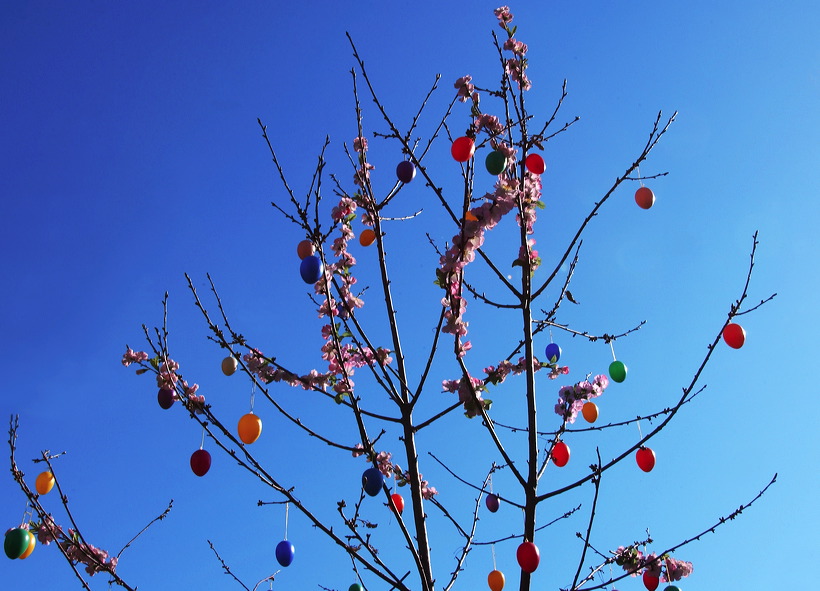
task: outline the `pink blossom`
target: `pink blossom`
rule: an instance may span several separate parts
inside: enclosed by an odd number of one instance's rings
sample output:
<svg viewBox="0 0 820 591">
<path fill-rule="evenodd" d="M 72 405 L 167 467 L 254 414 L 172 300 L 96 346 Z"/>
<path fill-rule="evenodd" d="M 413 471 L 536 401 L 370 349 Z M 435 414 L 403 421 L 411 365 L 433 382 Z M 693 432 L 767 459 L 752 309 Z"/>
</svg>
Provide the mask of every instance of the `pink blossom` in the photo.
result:
<svg viewBox="0 0 820 591">
<path fill-rule="evenodd" d="M 470 75 L 466 75 L 457 79 L 453 86 L 458 90 L 457 95 L 461 102 L 465 102 L 473 94 L 475 87 L 471 82 L 472 78 Z"/>
<path fill-rule="evenodd" d="M 501 27 L 506 29 L 508 24 L 513 20 L 513 16 L 510 12 L 509 6 L 502 6 L 495 9 L 494 13 L 498 20 Z"/>
<path fill-rule="evenodd" d="M 129 348 L 127 350 L 123 356 L 122 361 L 123 366 L 127 367 L 133 363 L 137 363 L 148 360 L 148 356 L 146 352 L 140 351 L 136 352 Z"/>
<path fill-rule="evenodd" d="M 527 91 L 531 89 L 532 85 L 525 73 L 526 65 L 526 60 L 522 58 L 508 58 L 505 63 L 505 69 L 507 73 L 513 81 L 517 82 L 519 89 L 523 91 Z"/>
<path fill-rule="evenodd" d="M 510 38 L 505 41 L 503 48 L 505 50 L 512 51 L 515 55 L 520 56 L 525 55 L 528 49 L 527 45 L 522 42 L 517 40 L 513 38 Z"/>
<path fill-rule="evenodd" d="M 359 136 L 359 137 L 354 138 L 353 142 L 354 152 L 366 152 L 368 148 L 368 142 L 367 138 Z"/>
<path fill-rule="evenodd" d="M 354 447 L 354 449 L 352 453 L 353 457 L 358 457 L 364 454 L 364 448 L 362 444 L 361 443 L 357 443 Z"/>
<path fill-rule="evenodd" d="M 689 576 L 693 571 L 693 566 L 691 562 L 681 561 L 675 559 L 671 557 L 666 557 L 666 572 L 668 581 L 676 581 Z"/>
<path fill-rule="evenodd" d="M 504 132 L 504 127 L 497 116 L 486 114 L 481 114 L 474 122 L 474 128 L 477 133 L 484 129 L 489 135 L 499 135 Z"/>
</svg>

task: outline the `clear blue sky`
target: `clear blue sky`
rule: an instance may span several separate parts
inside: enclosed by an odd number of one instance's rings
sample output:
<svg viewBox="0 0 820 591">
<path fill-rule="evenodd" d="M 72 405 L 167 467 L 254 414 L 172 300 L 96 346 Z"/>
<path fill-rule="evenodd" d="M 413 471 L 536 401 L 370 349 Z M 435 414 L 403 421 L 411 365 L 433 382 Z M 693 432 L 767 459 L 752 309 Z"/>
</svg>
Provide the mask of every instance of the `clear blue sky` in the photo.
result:
<svg viewBox="0 0 820 591">
<path fill-rule="evenodd" d="M 177 508 L 122 557 L 120 575 L 143 588 L 239 588 L 221 573 L 204 540 L 210 539 L 249 584 L 277 570 L 273 549 L 284 533 L 282 507 L 256 508 L 257 499 L 275 500 L 220 455 L 206 478 L 195 478 L 186 464 L 201 435 L 180 409 L 160 411 L 152 379 L 120 367 L 124 346 L 142 347 L 141 324 L 160 323 L 162 294 L 170 291 L 171 347 L 182 371 L 226 417 L 245 413 L 250 387 L 239 377 L 225 378 L 183 281 L 188 271 L 202 290 L 209 271 L 220 287 L 235 325 L 265 349 L 304 371 L 319 365 L 320 326 L 298 274 L 295 245 L 303 237 L 268 205 L 285 198 L 255 122 L 264 119 L 296 192 L 303 192 L 325 135 L 330 135 L 329 166 L 345 184 L 352 177 L 341 147 L 356 135 L 349 70 L 354 65 L 344 31 L 355 38 L 382 99 L 404 126 L 438 72 L 443 80 L 431 107 L 437 114 L 451 96 L 453 80 L 467 73 L 488 87 L 498 79 L 490 38 L 496 3 L 291 3 L 101 2 L 0 4 L 0 174 L 2 274 L 0 325 L 3 334 L 1 416 L 21 415 L 20 455 L 32 480 L 40 469 L 26 462 L 42 449 L 69 452 L 58 468 L 75 513 L 92 543 L 116 551 L 173 497 Z M 638 209 L 624 188 L 593 224 L 572 289 L 582 306 L 567 309 L 563 319 L 591 332 L 619 332 L 646 318 L 648 326 L 616 348 L 631 369 L 628 381 L 607 391 L 601 408 L 614 420 L 662 408 L 676 400 L 743 285 L 753 231 L 761 235 L 750 302 L 778 293 L 777 300 L 743 319 L 749 339 L 740 352 L 721 347 L 703 378 L 708 387 L 654 443 L 659 466 L 647 476 L 626 463 L 603 482 L 597 547 L 605 551 L 640 538 L 649 527 L 660 549 L 698 532 L 755 495 L 776 471 L 779 483 L 742 518 L 676 554 L 696 566 L 684 589 L 773 589 L 805 584 L 820 519 L 816 503 L 818 439 L 810 375 L 817 359 L 817 314 L 820 58 L 820 10 L 814 2 L 692 2 L 684 4 L 526 1 L 512 6 L 521 39 L 530 46 L 531 110 L 548 117 L 566 77 L 570 93 L 560 119 L 582 118 L 572 131 L 548 145 L 545 201 L 536 245 L 545 261 L 558 253 L 587 211 L 637 154 L 659 109 L 680 115 L 642 173 L 671 172 L 652 184 L 658 203 L 648 213 Z M 427 341 L 440 295 L 431 284 L 437 259 L 422 235 L 429 228 L 441 244 L 453 234 L 421 184 L 404 192 L 392 215 L 425 211 L 415 222 L 390 227 L 391 261 L 409 346 Z M 305 442 L 259 406 L 266 425 L 258 452 L 300 483 L 304 499 L 326 499 L 320 511 L 332 521 L 337 499 L 353 500 L 363 463 Z M 292 511 L 288 535 L 297 547 L 297 560 L 277 578 L 277 588 L 346 588 L 353 581 L 348 563 Z M 426 441 L 450 466 L 476 481 L 492 460 L 478 424 L 454 417 L 447 432 L 434 429 Z M 543 534 L 536 586 L 556 589 L 572 580 L 566 561 L 577 553 L 585 516 Z M 3 585 L 73 588 L 72 575 L 52 546 L 21 562 L 0 561 Z M 558 336 L 574 381 L 607 367 L 609 350 Z M 638 436 L 632 428 L 611 439 L 577 438 L 570 467 L 554 476 L 555 485 L 583 472 L 597 443 L 605 456 Z M 330 429 L 339 411 L 285 386 L 276 393 L 288 407 Z M 484 325 L 475 306 L 473 361 L 478 369 L 504 356 L 480 338 L 508 336 L 503 320 Z M 425 473 L 449 507 L 471 503 L 474 495 L 423 457 Z M 24 500 L 8 475 L 0 480 L 0 522 L 12 528 L 22 517 Z M 491 553 L 485 546 L 472 552 L 460 588 L 485 588 Z M 376 177 L 387 185 L 399 155 L 395 146 L 371 141 Z M 515 532 L 516 514 L 482 520 L 485 539 Z M 441 584 L 459 542 L 450 536 L 433 548 Z M 591 498 L 585 490 L 539 509 L 545 520 Z M 456 173 L 443 145 L 436 170 L 446 187 L 455 187 Z M 567 381 L 539 384 L 546 429 L 556 388 Z M 499 567 L 514 579 L 514 545 L 496 546 Z M 515 385 L 493 396 L 499 413 L 514 411 Z M 384 131 L 384 124 L 365 99 L 367 131 Z M 372 252 L 358 254 L 365 285 L 372 276 Z M 466 107 L 452 117 L 454 130 L 468 125 Z M 440 370 L 434 383 L 458 375 L 451 365 Z M 430 407 L 450 400 L 433 386 Z M 643 589 L 637 578 L 617 587 Z M 435 521 L 434 531 L 450 535 L 446 525 Z M 398 446 L 393 433 L 383 447 Z"/>
</svg>

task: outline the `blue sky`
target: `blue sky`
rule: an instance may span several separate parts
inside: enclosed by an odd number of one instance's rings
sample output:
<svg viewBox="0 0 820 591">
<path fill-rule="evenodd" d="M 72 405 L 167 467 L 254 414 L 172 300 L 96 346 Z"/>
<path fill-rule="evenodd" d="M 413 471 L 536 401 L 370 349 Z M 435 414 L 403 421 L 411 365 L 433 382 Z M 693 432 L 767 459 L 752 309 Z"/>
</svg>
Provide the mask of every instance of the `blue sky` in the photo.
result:
<svg viewBox="0 0 820 591">
<path fill-rule="evenodd" d="M 206 271 L 215 278 L 235 325 L 264 349 L 305 370 L 319 365 L 320 325 L 298 274 L 295 244 L 304 237 L 268 205 L 285 198 L 255 121 L 263 119 L 296 192 L 305 190 L 324 137 L 331 136 L 327 167 L 347 183 L 352 176 L 341 146 L 356 135 L 349 70 L 354 64 L 344 31 L 352 33 L 386 108 L 405 126 L 438 72 L 443 78 L 430 113 L 440 113 L 451 97 L 453 80 L 467 73 L 486 86 L 499 79 L 490 39 L 495 3 L 422 3 L 406 4 L 310 2 L 278 8 L 275 3 L 45 3 L 0 5 L 2 252 L 3 416 L 21 415 L 20 459 L 35 457 L 41 449 L 68 450 L 58 473 L 89 540 L 116 551 L 174 497 L 176 509 L 122 556 L 121 575 L 146 590 L 168 586 L 238 588 L 220 570 L 205 541 L 209 538 L 245 581 L 252 583 L 278 569 L 272 554 L 285 526 L 282 507 L 256 508 L 256 500 L 274 498 L 219 455 L 209 476 L 198 480 L 186 466 L 201 434 L 179 409 L 165 413 L 156 404 L 153 380 L 120 367 L 124 346 L 142 347 L 141 324 L 159 324 L 163 292 L 170 291 L 171 348 L 184 373 L 226 417 L 245 413 L 250 386 L 238 376 L 226 379 L 185 286 L 185 271 L 204 292 Z M 640 538 L 649 527 L 660 550 L 702 530 L 756 494 L 777 471 L 779 483 L 742 518 L 676 553 L 696 566 L 682 587 L 767 589 L 804 583 L 819 519 L 816 503 L 818 439 L 808 380 L 817 354 L 818 146 L 820 83 L 819 8 L 806 0 L 773 9 L 763 3 L 691 2 L 684 6 L 640 1 L 631 3 L 564 2 L 512 4 L 521 39 L 530 46 L 530 109 L 543 119 L 551 113 L 565 77 L 570 91 L 559 120 L 582 119 L 549 145 L 537 247 L 544 260 L 556 255 L 594 203 L 639 152 L 658 110 L 680 115 L 641 172 L 671 174 L 652 183 L 658 201 L 650 212 L 636 208 L 629 188 L 621 189 L 591 226 L 572 288 L 582 305 L 562 308 L 564 321 L 593 332 L 619 332 L 647 319 L 646 328 L 615 346 L 631 370 L 627 383 L 612 386 L 600 403 L 609 421 L 657 410 L 676 400 L 743 286 L 753 232 L 761 232 L 750 302 L 778 293 L 776 300 L 742 320 L 749 339 L 741 351 L 720 348 L 703 376 L 708 388 L 653 442 L 659 466 L 647 476 L 626 463 L 603 481 L 598 543 L 603 551 Z M 431 283 L 437 259 L 423 235 L 429 230 L 441 245 L 454 233 L 420 183 L 405 190 L 392 215 L 424 211 L 416 220 L 388 228 L 399 310 L 410 347 L 427 341 L 440 296 Z M 333 519 L 336 500 L 355 497 L 362 463 L 304 441 L 268 411 L 259 452 Z M 289 533 L 298 557 L 274 585 L 345 589 L 353 582 L 348 562 L 291 511 Z M 493 458 L 477 424 L 453 416 L 446 428 L 434 428 L 423 442 L 466 477 L 478 481 Z M 585 516 L 553 528 L 539 540 L 543 561 L 535 580 L 549 589 L 567 584 Z M 0 576 L 9 587 L 42 580 L 70 589 L 72 576 L 53 548 L 40 548 L 25 562 L 0 561 Z M 512 323 L 475 305 L 472 354 L 477 369 L 504 356 L 492 345 L 509 337 Z M 558 335 L 573 381 L 606 368 L 608 349 Z M 597 444 L 610 453 L 638 436 L 634 430 L 570 443 L 578 460 L 554 476 L 556 485 L 582 473 Z M 339 411 L 285 386 L 274 395 L 317 425 L 335 429 Z M 425 473 L 450 507 L 472 502 L 473 495 L 425 457 Z M 371 141 L 375 179 L 387 188 L 399 153 L 395 145 Z M 0 480 L 3 524 L 15 526 L 26 507 L 9 477 Z M 460 585 L 485 585 L 492 557 L 485 546 L 472 553 Z M 450 571 L 455 542 L 444 524 L 433 522 L 443 541 L 434 549 L 440 580 Z M 456 189 L 457 173 L 444 145 L 429 161 L 444 186 Z M 545 520 L 591 498 L 589 490 L 541 508 Z M 515 384 L 493 395 L 499 415 L 515 413 Z M 498 566 L 514 579 L 514 546 L 497 545 Z M 558 383 L 540 382 L 545 429 Z M 516 515 L 486 523 L 486 539 L 506 534 Z M 366 131 L 385 131 L 381 118 L 364 99 Z M 373 278 L 372 252 L 358 253 L 363 285 Z M 453 114 L 453 130 L 469 125 L 466 107 Z M 430 409 L 449 400 L 434 387 L 428 394 Z M 442 365 L 434 383 L 457 376 L 452 366 Z M 619 589 L 643 589 L 638 579 L 621 582 Z M 395 528 L 384 522 L 385 549 Z M 23 467 L 33 480 L 39 468 Z"/>
</svg>

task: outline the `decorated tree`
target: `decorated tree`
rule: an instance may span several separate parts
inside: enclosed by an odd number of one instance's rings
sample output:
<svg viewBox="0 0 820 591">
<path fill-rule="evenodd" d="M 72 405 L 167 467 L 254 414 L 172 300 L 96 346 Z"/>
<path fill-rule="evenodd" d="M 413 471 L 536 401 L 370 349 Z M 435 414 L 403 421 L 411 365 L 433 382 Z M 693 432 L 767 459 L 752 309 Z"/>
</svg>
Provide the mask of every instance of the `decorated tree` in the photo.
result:
<svg viewBox="0 0 820 591">
<path fill-rule="evenodd" d="M 651 186 L 667 173 L 651 171 L 649 157 L 676 117 L 656 116 L 643 143 L 626 156 L 622 172 L 587 207 L 575 230 L 561 249 L 549 239 L 559 196 L 545 190 L 550 147 L 579 119 L 563 117 L 566 82 L 551 110 L 531 109 L 526 99 L 531 86 L 525 30 L 520 36 L 508 7 L 495 10 L 499 28 L 491 35 L 499 66 L 495 81 L 458 77 L 451 92 L 437 79 L 405 125 L 385 107 L 351 38 L 355 134 L 344 146 L 350 172 L 327 175 L 324 144 L 311 180 L 302 192 L 293 189 L 276 151 L 276 138 L 258 121 L 282 186 L 272 204 L 296 250 L 284 270 L 312 287 L 308 304 L 318 312 L 319 350 L 291 355 L 286 342 L 264 344 L 265 336 L 232 324 L 231 309 L 242 304 L 222 300 L 216 278 L 207 277 L 206 293 L 186 274 L 189 290 L 220 354 L 215 361 L 234 384 L 244 381 L 250 394 L 248 411 L 235 422 L 235 406 L 211 401 L 184 368 L 168 323 L 168 296 L 163 301 L 163 321 L 156 329 L 143 328 L 147 346 L 126 348 L 121 364 L 156 380 L 157 405 L 202 428 L 201 444 L 190 456 L 190 469 L 206 483 L 213 462 L 230 462 L 252 475 L 264 507 L 283 510 L 286 530 L 273 552 L 281 570 L 262 564 L 256 587 L 269 584 L 294 562 L 296 547 L 287 534 L 287 517 L 294 512 L 350 558 L 352 591 L 370 588 L 429 591 L 455 588 L 463 571 L 485 569 L 491 591 L 516 585 L 524 591 L 537 582 L 546 548 L 556 544 L 551 527 L 566 521 L 579 522 L 574 561 L 550 565 L 549 584 L 565 590 L 609 588 L 626 577 L 639 577 L 649 591 L 666 582 L 669 590 L 694 571 L 683 547 L 738 515 L 769 487 L 731 512 L 659 545 L 648 535 L 605 548 L 596 541 L 602 482 L 618 470 L 651 473 L 658 460 L 653 440 L 702 391 L 701 376 L 717 347 L 742 348 L 746 336 L 739 319 L 773 297 L 747 306 L 757 240 L 755 235 L 746 273 L 738 276 L 737 296 L 704 339 L 706 351 L 679 392 L 664 386 L 660 404 L 636 417 L 619 414 L 618 389 L 628 382 L 628 363 L 615 350 L 624 338 L 640 338 L 641 319 L 631 324 L 585 325 L 564 320 L 566 307 L 583 307 L 571 290 L 575 270 L 582 264 L 582 239 L 611 205 L 651 210 L 656 199 Z M 10 559 L 27 558 L 38 545 L 55 544 L 85 588 L 91 588 L 86 576 L 102 573 L 123 589 L 137 588 L 118 573 L 119 556 L 94 547 L 83 534 L 60 487 L 58 455 L 42 452 L 43 471 L 34 479 L 24 473 L 15 454 L 19 423 L 13 418 L 10 429 L 11 469 L 30 507 L 22 523 L 6 532 L 4 551 Z M 321 505 L 304 493 L 319 486 L 309 473 L 282 475 L 273 444 L 286 432 L 322 445 L 334 484 Z M 390 253 L 410 249 L 425 263 L 422 272 L 390 266 Z M 225 573 L 249 590 L 218 552 L 220 531 L 212 548 Z M 495 555 L 516 556 L 515 573 L 496 568 Z M 69 524 L 60 521 L 48 495 L 54 486 Z M 493 565 L 472 558 L 475 548 L 491 548 Z M 432 197 L 423 209 L 405 197 L 412 191 Z M 484 525 L 501 519 L 509 533 L 501 536 Z M 375 118 L 365 118 L 364 102 L 373 104 Z M 333 584 L 316 572 L 319 586 Z M 536 240 L 551 247 L 536 251 Z"/>
</svg>

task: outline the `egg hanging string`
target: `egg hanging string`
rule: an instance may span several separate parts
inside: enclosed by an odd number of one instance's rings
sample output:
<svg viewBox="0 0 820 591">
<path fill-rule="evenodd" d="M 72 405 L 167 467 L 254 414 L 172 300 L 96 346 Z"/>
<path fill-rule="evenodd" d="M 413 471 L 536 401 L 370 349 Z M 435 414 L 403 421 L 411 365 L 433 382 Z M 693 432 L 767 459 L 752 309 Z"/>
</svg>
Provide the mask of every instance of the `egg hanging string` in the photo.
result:
<svg viewBox="0 0 820 591">
<path fill-rule="evenodd" d="M 255 381 L 256 380 L 252 381 L 252 389 L 250 397 L 250 413 L 253 414 L 254 405 L 255 389 Z"/>
<path fill-rule="evenodd" d="M 614 347 L 612 342 L 610 339 L 609 344 L 611 349 L 613 360 L 613 361 L 617 361 L 616 355 L 615 355 L 614 351 Z"/>
<path fill-rule="evenodd" d="M 204 448 L 204 444 L 206 431 L 205 427 L 203 424 L 202 432 L 202 436 L 201 441 L 200 450 Z"/>
<path fill-rule="evenodd" d="M 284 539 L 287 540 L 288 538 L 288 530 L 289 508 L 289 502 L 285 502 L 286 509 L 285 518 L 285 522 Z"/>
</svg>

